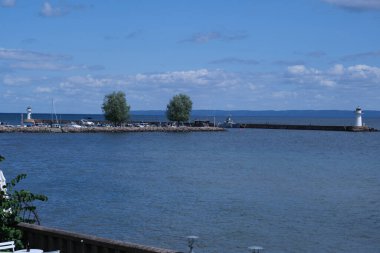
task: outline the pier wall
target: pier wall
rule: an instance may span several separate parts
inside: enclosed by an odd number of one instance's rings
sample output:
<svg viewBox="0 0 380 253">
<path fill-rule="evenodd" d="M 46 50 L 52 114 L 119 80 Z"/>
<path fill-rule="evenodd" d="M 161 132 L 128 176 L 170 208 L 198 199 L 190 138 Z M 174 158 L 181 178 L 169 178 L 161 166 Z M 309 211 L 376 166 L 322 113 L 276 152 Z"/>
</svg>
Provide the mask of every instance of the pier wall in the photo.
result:
<svg viewBox="0 0 380 253">
<path fill-rule="evenodd" d="M 331 131 L 343 131 L 358 132 L 362 132 L 377 131 L 376 129 L 367 127 L 367 126 L 360 127 L 350 126 L 335 126 L 313 125 L 297 125 L 277 124 L 240 124 L 240 128 L 247 128 L 268 129 L 276 129 L 297 130 L 310 130 Z"/>
<path fill-rule="evenodd" d="M 21 223 L 18 226 L 23 232 L 25 242 L 29 242 L 31 248 L 37 248 L 46 251 L 60 250 L 61 253 L 177 253 L 174 250 L 164 249 L 135 244 L 114 240 L 76 233 L 69 232 L 62 230 L 35 225 L 31 224 Z"/>
</svg>

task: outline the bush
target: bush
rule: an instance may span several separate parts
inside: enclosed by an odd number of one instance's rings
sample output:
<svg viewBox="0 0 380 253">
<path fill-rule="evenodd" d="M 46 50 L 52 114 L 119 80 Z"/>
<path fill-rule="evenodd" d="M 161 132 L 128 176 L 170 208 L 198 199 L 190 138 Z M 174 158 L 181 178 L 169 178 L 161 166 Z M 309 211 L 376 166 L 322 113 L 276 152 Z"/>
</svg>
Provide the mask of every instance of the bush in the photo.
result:
<svg viewBox="0 0 380 253">
<path fill-rule="evenodd" d="M 7 183 L 4 189 L 0 189 L 0 241 L 15 241 L 16 247 L 20 248 L 23 247 L 22 238 L 22 231 L 17 228 L 17 224 L 20 222 L 35 224 L 35 223 L 40 224 L 39 218 L 36 211 L 36 207 L 34 204 L 35 201 L 47 201 L 47 196 L 39 194 L 34 194 L 29 191 L 25 190 L 15 190 L 15 187 L 21 180 L 26 178 L 26 174 L 20 174 L 10 181 L 10 183 Z M 0 156 L 0 162 L 4 160 L 4 157 Z"/>
</svg>

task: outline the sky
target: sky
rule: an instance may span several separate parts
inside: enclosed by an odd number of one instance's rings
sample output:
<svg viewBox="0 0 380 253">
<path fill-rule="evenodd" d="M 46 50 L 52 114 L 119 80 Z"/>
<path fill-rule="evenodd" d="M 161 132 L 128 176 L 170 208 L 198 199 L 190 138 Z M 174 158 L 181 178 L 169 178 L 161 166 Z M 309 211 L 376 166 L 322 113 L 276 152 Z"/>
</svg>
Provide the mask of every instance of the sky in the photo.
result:
<svg viewBox="0 0 380 253">
<path fill-rule="evenodd" d="M 177 0 L 48 0 L 0 0 L 0 112 L 24 112 L 29 105 L 35 113 L 51 113 L 53 100 L 57 113 L 101 113 L 104 96 L 114 91 L 123 91 L 132 110 L 164 110 L 172 97 L 180 93 L 189 95 L 193 102 L 193 109 L 228 110 L 352 110 L 359 105 L 365 110 L 380 110 L 380 0 Z"/>
</svg>

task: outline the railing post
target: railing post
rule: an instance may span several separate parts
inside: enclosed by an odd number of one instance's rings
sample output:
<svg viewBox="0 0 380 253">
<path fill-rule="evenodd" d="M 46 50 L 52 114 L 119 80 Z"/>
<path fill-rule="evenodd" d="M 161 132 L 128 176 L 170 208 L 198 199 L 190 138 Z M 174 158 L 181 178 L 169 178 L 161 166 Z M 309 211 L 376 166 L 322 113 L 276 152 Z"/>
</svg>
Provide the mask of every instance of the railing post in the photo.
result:
<svg viewBox="0 0 380 253">
<path fill-rule="evenodd" d="M 193 246 L 195 242 L 199 237 L 195 236 L 187 236 L 188 241 L 189 253 L 194 253 L 193 248 L 195 246 Z"/>
</svg>

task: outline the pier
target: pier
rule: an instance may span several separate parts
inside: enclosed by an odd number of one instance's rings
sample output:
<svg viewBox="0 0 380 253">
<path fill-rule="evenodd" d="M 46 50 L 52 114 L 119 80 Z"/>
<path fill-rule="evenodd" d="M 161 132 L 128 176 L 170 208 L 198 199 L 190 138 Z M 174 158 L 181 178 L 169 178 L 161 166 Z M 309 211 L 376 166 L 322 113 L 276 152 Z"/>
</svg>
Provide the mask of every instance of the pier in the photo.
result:
<svg viewBox="0 0 380 253">
<path fill-rule="evenodd" d="M 240 124 L 240 128 L 247 128 L 268 129 L 275 129 L 296 130 L 309 130 L 330 131 L 338 131 L 359 132 L 374 132 L 378 131 L 377 129 L 366 126 L 335 126 L 313 125 L 299 125 L 277 124 Z"/>
<path fill-rule="evenodd" d="M 226 130 L 218 127 L 213 127 L 209 126 L 201 127 L 186 126 L 174 127 L 167 126 L 163 127 L 154 126 L 138 127 L 96 127 L 84 127 L 78 128 L 68 127 L 64 126 L 59 128 L 49 127 L 41 127 L 37 126 L 29 127 L 22 127 L 18 126 L 14 127 L 10 127 L 0 126 L 0 133 L 122 133 L 145 132 L 218 132 Z"/>
<path fill-rule="evenodd" d="M 106 127 L 100 126 L 76 128 L 65 126 L 59 127 L 61 128 L 34 126 L 30 127 L 12 126 L 14 127 L 4 126 L 0 126 L 0 133 L 122 133 L 145 132 L 218 132 L 227 130 L 221 127 L 214 127 L 211 123 L 210 126 L 181 126 L 177 127 L 167 126 L 159 126 L 151 125 L 143 127 L 130 126 L 122 127 Z M 366 126 L 339 126 L 317 125 L 300 125 L 278 124 L 272 124 L 268 123 L 264 124 L 242 123 L 237 128 L 246 129 L 250 128 L 253 129 L 269 129 L 292 130 L 307 130 L 330 131 L 360 132 L 376 132 L 380 130 Z"/>
</svg>

